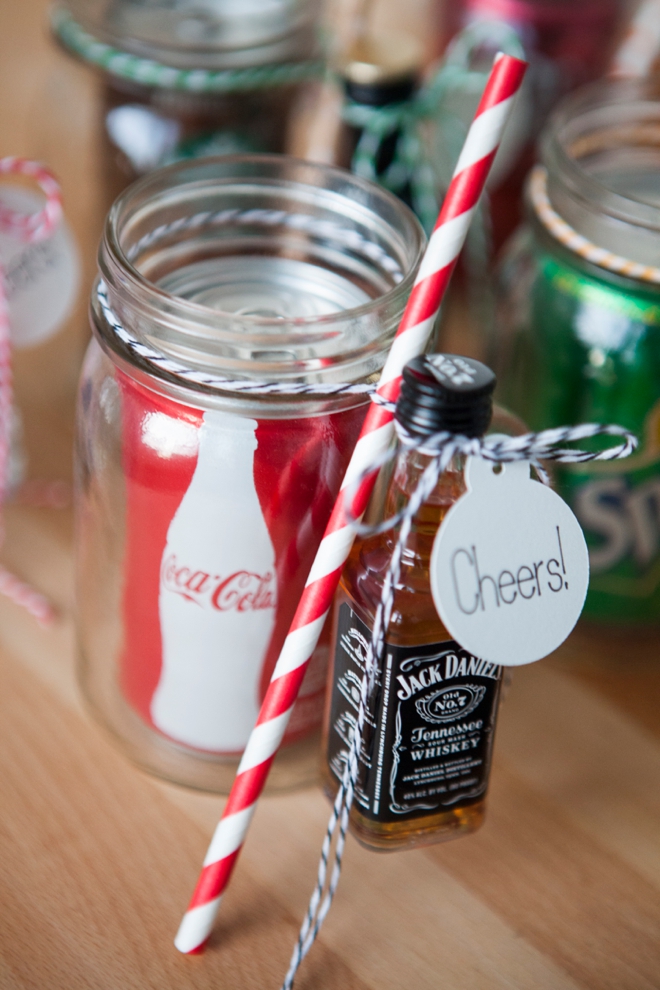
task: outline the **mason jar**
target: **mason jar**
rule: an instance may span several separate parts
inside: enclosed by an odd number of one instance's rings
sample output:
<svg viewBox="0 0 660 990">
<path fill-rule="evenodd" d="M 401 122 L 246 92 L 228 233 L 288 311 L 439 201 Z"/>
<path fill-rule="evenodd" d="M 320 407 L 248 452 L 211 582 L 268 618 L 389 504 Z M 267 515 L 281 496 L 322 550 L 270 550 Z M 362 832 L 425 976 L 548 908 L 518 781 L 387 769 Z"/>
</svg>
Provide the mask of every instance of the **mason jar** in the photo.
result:
<svg viewBox="0 0 660 990">
<path fill-rule="evenodd" d="M 53 32 L 65 49 L 102 73 L 102 157 L 108 206 L 127 184 L 151 169 L 180 159 L 241 152 L 284 152 L 289 116 L 303 84 L 321 72 L 319 35 L 320 0 L 196 0 L 173 4 L 167 0 L 58 0 L 52 11 Z"/>
<path fill-rule="evenodd" d="M 391 194 L 344 171 L 277 155 L 212 158 L 158 169 L 126 190 L 109 211 L 99 255 L 99 277 L 91 299 L 92 340 L 85 362 L 79 396 L 76 459 L 77 629 L 82 690 L 95 713 L 139 765 L 168 779 L 207 790 L 227 792 L 256 717 L 367 410 L 369 384 L 377 376 L 401 318 L 424 244 L 424 234 L 412 212 Z M 311 783 L 317 772 L 317 736 L 323 708 L 329 633 L 316 649 L 270 779 L 274 789 Z"/>
<path fill-rule="evenodd" d="M 511 240 L 500 267 L 498 324 L 494 359 L 498 373 L 502 401 L 536 429 L 585 422 L 617 423 L 635 432 L 641 441 L 637 454 L 621 462 L 563 466 L 557 474 L 560 492 L 573 508 L 585 532 L 590 551 L 591 579 L 584 615 L 604 621 L 646 623 L 660 620 L 660 181 L 660 101 L 655 87 L 631 83 L 599 83 L 579 91 L 558 107 L 541 139 L 541 165 L 532 173 L 527 190 L 527 223 Z"/>
<path fill-rule="evenodd" d="M 526 176 L 536 159 L 536 144 L 539 133 L 549 114 L 560 99 L 580 86 L 600 78 L 607 72 L 626 25 L 630 6 L 629 0 L 454 0 L 444 4 L 444 29 L 442 41 L 452 39 L 463 29 L 477 33 L 478 42 L 473 53 L 473 65 L 490 64 L 509 32 L 514 32 L 522 48 L 522 56 L 529 64 L 522 92 L 517 99 L 515 114 L 507 127 L 506 152 L 498 156 L 497 170 L 489 182 L 489 206 L 495 250 L 499 250 L 523 219 L 522 192 Z M 470 105 L 476 107 L 476 95 Z"/>
</svg>

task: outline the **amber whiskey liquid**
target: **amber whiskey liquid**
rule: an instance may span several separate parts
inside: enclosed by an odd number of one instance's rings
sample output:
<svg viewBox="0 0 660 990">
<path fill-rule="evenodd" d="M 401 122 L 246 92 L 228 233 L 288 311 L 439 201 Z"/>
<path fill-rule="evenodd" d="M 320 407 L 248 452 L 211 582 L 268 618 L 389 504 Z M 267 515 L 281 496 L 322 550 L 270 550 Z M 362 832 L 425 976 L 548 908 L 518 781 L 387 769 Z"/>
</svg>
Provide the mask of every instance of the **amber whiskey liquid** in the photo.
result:
<svg viewBox="0 0 660 990">
<path fill-rule="evenodd" d="M 376 850 L 407 848 L 457 837 L 474 831 L 483 823 L 486 791 L 502 669 L 470 656 L 455 643 L 441 621 L 430 593 L 429 564 L 434 539 L 445 514 L 464 490 L 462 462 L 456 459 L 416 518 L 404 552 L 377 683 L 368 706 L 355 800 L 351 812 L 351 830 L 361 843 Z M 335 794 L 356 717 L 364 655 L 398 532 L 394 530 L 356 541 L 344 570 L 335 603 L 331 656 L 334 660 L 325 723 L 325 787 L 330 796 Z M 383 519 L 400 510 L 429 461 L 423 454 L 402 452 L 383 497 L 371 501 L 370 516 Z"/>
</svg>

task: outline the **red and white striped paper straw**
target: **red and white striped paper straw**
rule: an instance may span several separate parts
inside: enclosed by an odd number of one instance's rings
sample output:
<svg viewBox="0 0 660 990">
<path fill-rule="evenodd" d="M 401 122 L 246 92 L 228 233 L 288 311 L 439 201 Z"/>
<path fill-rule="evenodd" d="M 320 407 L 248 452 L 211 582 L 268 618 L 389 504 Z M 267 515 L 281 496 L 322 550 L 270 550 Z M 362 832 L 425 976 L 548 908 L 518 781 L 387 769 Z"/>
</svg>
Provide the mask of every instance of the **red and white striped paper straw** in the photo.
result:
<svg viewBox="0 0 660 990">
<path fill-rule="evenodd" d="M 9 234 L 26 243 L 33 243 L 49 236 L 61 218 L 62 206 L 60 187 L 52 173 L 38 163 L 18 157 L 0 158 L 0 175 L 19 175 L 31 178 L 39 185 L 46 197 L 44 207 L 32 214 L 25 214 L 12 210 L 0 201 L 0 230 Z M 4 272 L 0 263 L 0 503 L 5 500 L 11 440 L 12 384 L 10 342 L 10 316 L 5 284 Z M 45 597 L 5 569 L 0 566 L 0 593 L 25 608 L 42 623 L 50 622 L 54 616 L 53 608 Z M 0 543 L 3 537 L 2 524 L 0 520 Z"/>
<path fill-rule="evenodd" d="M 346 522 L 346 493 L 392 441 L 393 413 L 374 403 L 369 410 L 340 491 L 253 730 L 240 763 L 229 797 L 205 858 L 202 873 L 174 942 L 181 953 L 199 952 L 210 933 L 220 902 L 245 838 L 257 802 L 282 739 L 310 659 L 331 605 L 339 578 L 354 539 L 354 527 Z M 387 358 L 377 390 L 379 396 L 394 403 L 398 397 L 404 364 L 424 351 L 448 283 L 462 246 L 527 65 L 519 59 L 499 54 L 496 59 L 420 267 L 400 325 Z M 374 471 L 362 481 L 352 499 L 351 512 L 358 519 L 364 511 L 378 473 Z"/>
</svg>

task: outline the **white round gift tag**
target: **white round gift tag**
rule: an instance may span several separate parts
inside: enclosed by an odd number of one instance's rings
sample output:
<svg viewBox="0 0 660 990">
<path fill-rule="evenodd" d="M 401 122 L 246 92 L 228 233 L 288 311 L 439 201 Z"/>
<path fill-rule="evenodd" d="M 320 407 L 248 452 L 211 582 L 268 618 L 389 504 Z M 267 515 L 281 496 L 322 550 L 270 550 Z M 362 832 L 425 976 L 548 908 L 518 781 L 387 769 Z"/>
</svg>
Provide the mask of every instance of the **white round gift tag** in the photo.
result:
<svg viewBox="0 0 660 990">
<path fill-rule="evenodd" d="M 17 348 L 32 346 L 45 340 L 56 332 L 69 315 L 75 302 L 80 282 L 80 262 L 75 242 L 66 222 L 62 220 L 50 236 L 32 244 L 25 243 L 15 234 L 0 230 L 0 263 L 3 268 L 9 305 L 11 342 Z M 43 206 L 43 197 L 16 187 L 0 186 L 0 199 L 4 205 L 19 213 L 30 214 L 38 212 Z"/>
<path fill-rule="evenodd" d="M 569 506 L 550 488 L 531 478 L 529 461 L 497 465 L 478 457 L 469 457 L 466 466 L 467 493 L 452 506 L 437 533 L 431 558 L 431 587 L 436 609 L 452 637 L 476 656 L 507 666 L 526 664 L 548 655 L 566 639 L 580 617 L 587 590 L 589 575 L 588 551 L 582 531 Z"/>
</svg>

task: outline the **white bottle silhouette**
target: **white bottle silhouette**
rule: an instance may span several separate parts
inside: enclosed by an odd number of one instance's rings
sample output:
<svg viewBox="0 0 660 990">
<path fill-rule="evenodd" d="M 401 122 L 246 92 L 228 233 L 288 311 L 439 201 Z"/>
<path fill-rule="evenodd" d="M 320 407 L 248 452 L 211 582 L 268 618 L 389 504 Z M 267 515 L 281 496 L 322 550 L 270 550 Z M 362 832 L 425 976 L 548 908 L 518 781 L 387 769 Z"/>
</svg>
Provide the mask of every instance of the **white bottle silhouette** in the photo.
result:
<svg viewBox="0 0 660 990">
<path fill-rule="evenodd" d="M 242 751 L 256 718 L 259 705 L 258 690 L 263 661 L 274 626 L 276 593 L 275 554 L 256 493 L 253 471 L 257 421 L 208 410 L 200 427 L 198 462 L 190 485 L 170 524 L 162 562 L 159 607 L 162 642 L 162 673 L 150 706 L 154 724 L 169 737 L 197 748 L 218 752 Z"/>
</svg>

